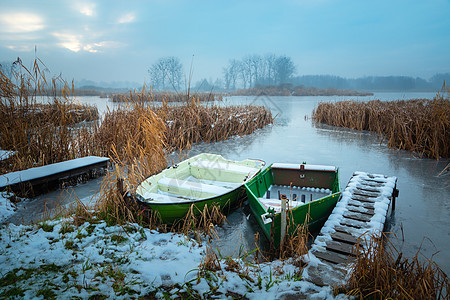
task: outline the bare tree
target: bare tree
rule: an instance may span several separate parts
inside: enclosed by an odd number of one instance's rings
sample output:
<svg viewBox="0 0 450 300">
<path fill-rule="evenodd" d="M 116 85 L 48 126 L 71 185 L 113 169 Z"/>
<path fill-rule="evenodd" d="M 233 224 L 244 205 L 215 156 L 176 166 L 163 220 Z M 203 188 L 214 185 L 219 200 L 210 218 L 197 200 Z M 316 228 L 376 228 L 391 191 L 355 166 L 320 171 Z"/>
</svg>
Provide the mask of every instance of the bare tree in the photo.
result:
<svg viewBox="0 0 450 300">
<path fill-rule="evenodd" d="M 262 77 L 263 79 L 264 73 L 264 62 L 261 56 L 257 54 L 254 54 L 250 56 L 250 61 L 251 73 L 253 77 L 253 86 L 259 82 Z"/>
<path fill-rule="evenodd" d="M 238 77 L 240 73 L 241 66 L 241 62 L 235 59 L 233 59 L 229 61 L 229 65 L 227 67 L 223 68 L 224 77 L 225 81 L 225 88 L 228 89 L 234 90 L 236 89 Z"/>
<path fill-rule="evenodd" d="M 182 71 L 183 67 L 180 61 L 177 57 L 167 57 L 161 58 L 150 67 L 149 72 L 152 85 L 154 89 L 164 90 L 171 89 L 177 89 L 180 87 L 182 76 Z"/>
<path fill-rule="evenodd" d="M 287 83 L 292 77 L 295 72 L 295 66 L 291 58 L 286 56 L 279 56 L 275 61 L 275 75 L 276 81 L 278 84 Z"/>
<path fill-rule="evenodd" d="M 276 80 L 275 77 L 275 72 L 276 74 L 275 67 L 275 63 L 277 58 L 275 54 L 266 54 L 264 58 L 265 66 L 266 70 L 264 78 L 265 83 L 268 84 L 274 84 Z"/>
</svg>

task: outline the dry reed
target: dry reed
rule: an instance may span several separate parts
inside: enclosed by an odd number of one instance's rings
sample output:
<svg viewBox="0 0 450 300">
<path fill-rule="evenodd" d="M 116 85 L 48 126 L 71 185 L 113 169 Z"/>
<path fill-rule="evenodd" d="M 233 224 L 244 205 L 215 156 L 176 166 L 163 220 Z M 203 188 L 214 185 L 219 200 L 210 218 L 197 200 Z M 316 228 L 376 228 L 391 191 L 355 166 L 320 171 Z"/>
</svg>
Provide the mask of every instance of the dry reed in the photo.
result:
<svg viewBox="0 0 450 300">
<path fill-rule="evenodd" d="M 413 258 L 405 258 L 386 237 L 381 240 L 376 237 L 370 237 L 368 241 L 368 248 L 363 248 L 356 249 L 358 254 L 355 262 L 352 268 L 350 277 L 346 284 L 337 288 L 336 293 L 345 293 L 351 296 L 355 296 L 361 299 L 365 298 L 376 299 L 448 299 L 448 292 L 450 287 L 448 277 L 439 267 L 436 263 L 428 259 L 421 261 L 419 251 Z"/>
<path fill-rule="evenodd" d="M 86 127 L 81 130 L 74 125 L 84 121 L 88 122 L 98 119 L 98 113 L 95 107 L 85 105 L 73 104 L 72 97 L 73 85 L 71 88 L 66 82 L 59 79 L 53 79 L 49 83 L 45 77 L 45 72 L 41 70 L 44 66 L 40 60 L 36 60 L 32 68 L 28 69 L 18 59 L 18 71 L 10 78 L 0 71 L 0 133 L 0 149 L 12 151 L 17 153 L 6 162 L 0 161 L 0 173 L 9 172 L 62 161 L 78 157 L 89 155 L 91 151 L 80 142 L 91 132 Z M 55 91 L 60 90 L 61 97 L 52 96 L 45 99 L 48 103 L 38 103 L 38 96 L 42 90 L 50 88 Z"/>
<path fill-rule="evenodd" d="M 315 121 L 335 126 L 344 127 L 360 130 L 375 131 L 392 148 L 411 151 L 415 153 L 420 157 L 426 157 L 438 159 L 442 157 L 446 158 L 450 157 L 450 101 L 444 85 L 444 92 L 447 96 L 439 94 L 432 100 L 421 99 L 384 102 L 377 100 L 367 102 L 347 101 L 328 103 L 321 102 L 313 112 L 312 116 Z"/>
<path fill-rule="evenodd" d="M 247 105 L 222 107 L 215 105 L 202 106 L 198 99 L 194 98 L 182 106 L 170 106 L 166 103 L 161 107 L 156 109 L 156 113 L 163 119 L 166 124 L 166 140 L 168 149 L 172 151 L 174 150 L 190 148 L 194 143 L 207 142 L 212 142 L 226 139 L 234 135 L 246 135 L 273 122 L 273 118 L 271 112 L 262 106 L 251 106 Z"/>
<path fill-rule="evenodd" d="M 166 151 L 190 148 L 194 143 L 218 141 L 234 135 L 247 135 L 273 121 L 270 111 L 262 107 L 244 106 L 221 107 L 213 105 L 204 106 L 200 104 L 201 98 L 197 95 L 187 95 L 169 96 L 173 99 L 184 99 L 185 104 L 180 106 L 169 106 L 165 97 L 161 107 L 151 107 L 147 102 L 149 94 L 144 89 L 139 93 L 130 93 L 126 100 L 127 105 L 106 113 L 101 123 L 93 122 L 85 122 L 80 126 L 80 122 L 93 120 L 98 118 L 97 110 L 93 107 L 79 105 L 72 103 L 74 87 L 60 78 L 54 79 L 48 85 L 43 69 L 43 63 L 37 59 L 30 71 L 18 61 L 19 68 L 13 79 L 2 73 L 0 78 L 1 90 L 0 112 L 2 119 L 0 131 L 0 149 L 17 152 L 13 158 L 0 162 L 0 171 L 4 173 L 90 155 L 110 156 L 116 167 L 107 174 L 100 190 L 98 209 L 103 218 L 115 223 L 128 222 L 138 222 L 140 217 L 155 226 L 162 226 L 156 213 L 143 211 L 141 207 L 127 203 L 127 191 L 133 191 L 141 181 L 166 167 Z M 223 223 L 223 215 L 217 207 L 211 207 L 198 214 L 186 215 L 185 225 L 178 228 L 203 228 L 207 231 L 211 224 Z M 48 93 L 51 104 L 37 104 L 37 96 Z M 123 185 L 119 188 L 116 183 L 123 178 Z M 209 95 L 209 100 L 215 96 Z"/>
<path fill-rule="evenodd" d="M 196 93 L 184 94 L 169 92 L 165 92 L 153 93 L 150 91 L 146 91 L 145 93 L 132 91 L 127 92 L 129 93 L 118 93 L 112 94 L 108 97 L 114 102 L 123 102 L 127 103 L 142 102 L 188 102 L 194 98 L 200 101 L 209 101 L 222 100 L 222 94 L 202 93 Z M 144 90 L 146 90 L 144 86 Z"/>
</svg>

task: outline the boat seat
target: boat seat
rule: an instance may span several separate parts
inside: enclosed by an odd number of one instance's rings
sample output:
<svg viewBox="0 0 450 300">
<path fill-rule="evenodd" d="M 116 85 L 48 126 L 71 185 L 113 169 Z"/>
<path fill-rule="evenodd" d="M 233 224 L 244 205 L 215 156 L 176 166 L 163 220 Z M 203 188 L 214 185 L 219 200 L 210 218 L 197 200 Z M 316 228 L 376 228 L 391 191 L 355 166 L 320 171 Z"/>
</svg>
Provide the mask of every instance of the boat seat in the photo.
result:
<svg viewBox="0 0 450 300">
<path fill-rule="evenodd" d="M 170 187 L 175 187 L 179 189 L 183 189 L 202 193 L 206 193 L 214 195 L 220 195 L 228 192 L 232 190 L 228 188 L 197 182 L 186 180 L 177 179 L 165 177 L 162 177 L 158 182 L 159 185 L 164 185 Z"/>
<path fill-rule="evenodd" d="M 174 195 L 167 195 L 156 193 L 145 193 L 143 196 L 144 199 L 148 201 L 166 203 L 175 203 L 186 202 L 190 202 L 194 199 L 189 199 L 181 197 L 178 197 Z"/>
<path fill-rule="evenodd" d="M 277 213 L 280 212 L 281 212 L 281 200 L 277 199 L 269 198 L 270 199 L 264 198 L 258 198 L 258 199 L 260 202 L 265 208 L 267 211 L 269 208 L 273 208 Z M 292 209 L 296 207 L 304 204 L 303 202 L 299 201 L 293 201 L 289 200 L 288 202 L 287 200 L 287 207 L 288 209 Z"/>
<path fill-rule="evenodd" d="M 238 165 L 229 163 L 214 161 L 200 160 L 196 160 L 198 161 L 191 162 L 190 165 L 194 167 L 209 169 L 213 169 L 226 171 L 235 173 L 246 174 L 252 174 L 256 173 L 259 169 L 246 166 Z"/>
</svg>

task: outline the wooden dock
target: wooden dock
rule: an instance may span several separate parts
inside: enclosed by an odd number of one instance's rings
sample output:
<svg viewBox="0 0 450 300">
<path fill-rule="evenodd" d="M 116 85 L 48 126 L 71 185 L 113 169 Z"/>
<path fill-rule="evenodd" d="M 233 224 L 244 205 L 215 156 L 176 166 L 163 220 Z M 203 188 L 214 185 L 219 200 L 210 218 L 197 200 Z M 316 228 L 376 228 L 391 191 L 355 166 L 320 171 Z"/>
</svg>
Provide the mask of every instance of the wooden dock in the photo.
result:
<svg viewBox="0 0 450 300">
<path fill-rule="evenodd" d="M 319 286 L 327 285 L 331 286 L 342 283 L 348 271 L 348 266 L 354 259 L 356 254 L 354 246 L 358 243 L 361 247 L 366 247 L 364 236 L 368 238 L 371 234 L 380 235 L 384 227 L 389 208 L 395 209 L 395 198 L 399 195 L 396 186 L 397 178 L 361 172 L 355 172 L 349 182 L 335 208 L 317 237 L 308 254 L 311 259 L 311 263 L 304 271 L 304 278 Z"/>
<path fill-rule="evenodd" d="M 78 178 L 84 175 L 90 178 L 96 177 L 99 173 L 103 173 L 110 159 L 105 157 L 88 156 L 81 158 L 66 161 L 48 165 L 0 175 L 0 191 L 6 190 L 10 190 L 18 195 L 25 196 L 32 196 L 60 187 L 63 182 L 67 182 L 74 178 Z"/>
</svg>

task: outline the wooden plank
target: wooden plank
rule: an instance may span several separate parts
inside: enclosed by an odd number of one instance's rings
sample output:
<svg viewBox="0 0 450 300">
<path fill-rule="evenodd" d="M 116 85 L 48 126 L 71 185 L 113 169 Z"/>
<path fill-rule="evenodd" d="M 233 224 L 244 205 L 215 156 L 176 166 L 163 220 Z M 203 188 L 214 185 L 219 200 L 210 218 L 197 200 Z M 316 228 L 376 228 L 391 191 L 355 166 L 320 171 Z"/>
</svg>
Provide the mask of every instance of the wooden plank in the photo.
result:
<svg viewBox="0 0 450 300">
<path fill-rule="evenodd" d="M 362 207 L 358 206 L 348 205 L 347 207 L 349 212 L 351 212 L 363 214 L 369 216 L 373 216 L 374 214 L 374 209 L 369 209 Z"/>
<path fill-rule="evenodd" d="M 85 172 L 87 170 L 94 168 L 99 168 L 106 167 L 109 160 L 109 158 L 90 156 L 48 165 L 10 173 L 0 175 L 0 187 L 3 188 L 5 187 L 23 183 L 40 184 L 40 183 Z"/>
<path fill-rule="evenodd" d="M 332 234 L 331 235 L 332 239 L 337 241 L 347 243 L 353 245 L 357 243 L 358 241 L 359 240 L 352 235 L 347 233 L 340 232 L 336 232 Z"/>
<path fill-rule="evenodd" d="M 343 214 L 343 215 L 346 219 L 347 218 L 358 221 L 365 222 L 369 222 L 371 218 L 372 217 L 359 213 L 353 213 L 348 211 Z"/>
<path fill-rule="evenodd" d="M 364 202 L 366 201 L 361 201 L 353 199 L 351 199 L 348 201 L 348 205 L 350 205 L 354 207 L 360 207 L 365 209 L 369 209 L 373 210 L 374 208 L 374 201 Z"/>
<path fill-rule="evenodd" d="M 314 251 L 316 252 L 311 252 L 313 255 L 322 260 L 335 264 L 347 263 L 351 261 L 352 259 L 352 257 L 347 256 L 336 253 L 324 252 Z"/>
<path fill-rule="evenodd" d="M 374 187 L 380 187 L 384 186 L 384 182 L 382 183 L 380 182 L 370 181 L 362 179 L 362 180 L 359 181 L 359 183 L 367 186 Z"/>
<path fill-rule="evenodd" d="M 354 227 L 351 227 L 343 225 L 337 225 L 333 228 L 337 231 L 335 232 L 339 232 L 347 234 L 354 236 Z"/>
<path fill-rule="evenodd" d="M 382 184 L 382 185 L 386 183 L 386 182 L 382 180 L 378 180 L 374 178 L 369 178 L 367 179 L 360 179 L 363 181 L 372 182 L 370 183 L 377 184 Z"/>
<path fill-rule="evenodd" d="M 346 218 L 343 218 L 340 223 L 340 224 L 351 227 L 358 228 L 358 229 L 363 228 L 366 224 L 362 222 Z"/>
<path fill-rule="evenodd" d="M 71 178 L 76 178 L 85 174 L 90 178 L 96 177 L 99 173 L 96 172 L 105 168 L 106 168 L 110 158 L 90 156 L 38 167 L 32 168 L 25 170 L 0 175 L 0 190 L 4 189 L 8 187 L 18 195 L 30 197 L 59 188 L 62 182 L 69 180 Z"/>
<path fill-rule="evenodd" d="M 380 193 L 376 193 L 364 191 L 357 188 L 354 190 L 353 191 L 353 195 L 358 195 L 366 197 L 376 198 L 380 196 Z"/>
<path fill-rule="evenodd" d="M 368 197 L 363 195 L 353 194 L 351 197 L 351 199 L 358 201 L 365 202 L 375 203 L 376 201 L 376 200 L 369 198 Z"/>
<path fill-rule="evenodd" d="M 349 243 L 344 243 L 332 241 L 328 241 L 326 244 L 326 248 L 328 251 L 332 251 L 348 256 L 355 256 L 355 253 L 353 249 L 354 248 L 353 245 L 347 244 Z"/>
<path fill-rule="evenodd" d="M 359 183 L 356 187 L 357 189 L 368 192 L 377 193 L 381 193 L 381 190 L 379 189 L 377 189 L 368 185 L 360 184 Z"/>
</svg>

